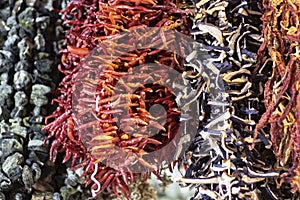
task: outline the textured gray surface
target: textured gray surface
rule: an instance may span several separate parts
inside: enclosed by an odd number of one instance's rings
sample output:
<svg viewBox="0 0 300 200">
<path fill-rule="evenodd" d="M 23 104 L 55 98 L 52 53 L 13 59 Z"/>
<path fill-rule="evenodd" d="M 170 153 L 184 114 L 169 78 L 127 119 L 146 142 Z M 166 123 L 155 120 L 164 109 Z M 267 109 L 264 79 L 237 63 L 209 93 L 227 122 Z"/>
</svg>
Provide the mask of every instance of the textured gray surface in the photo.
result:
<svg viewBox="0 0 300 200">
<path fill-rule="evenodd" d="M 41 129 L 44 123 L 44 117 L 50 114 L 52 110 L 50 103 L 53 93 L 57 87 L 57 83 L 59 79 L 57 67 L 59 60 L 58 50 L 61 44 L 62 32 L 57 32 L 56 29 L 60 24 L 58 20 L 58 16 L 53 10 L 53 1 L 30 1 L 19 0 L 15 1 L 0 1 L 0 72 L 1 78 L 0 91 L 0 153 L 1 157 L 0 164 L 1 173 L 0 186 L 1 199 L 37 199 L 45 195 L 52 197 L 55 191 L 56 183 L 48 176 L 54 174 L 56 169 L 47 162 L 49 147 L 42 144 L 46 134 Z"/>
</svg>

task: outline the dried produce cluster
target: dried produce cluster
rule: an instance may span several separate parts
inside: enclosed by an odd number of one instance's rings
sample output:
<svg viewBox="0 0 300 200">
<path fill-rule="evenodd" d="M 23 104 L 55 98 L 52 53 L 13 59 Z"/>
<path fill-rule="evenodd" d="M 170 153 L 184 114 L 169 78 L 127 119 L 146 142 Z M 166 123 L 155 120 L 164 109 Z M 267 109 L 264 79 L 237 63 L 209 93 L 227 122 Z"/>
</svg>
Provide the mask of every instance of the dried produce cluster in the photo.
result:
<svg viewBox="0 0 300 200">
<path fill-rule="evenodd" d="M 195 1 L 129 0 L 75 1 L 63 2 L 21 0 L 13 1 L 2 0 L 0 4 L 0 121 L 0 199 L 61 199 L 86 199 L 91 196 L 101 199 L 112 199 L 123 196 L 132 199 L 156 199 L 154 189 L 145 182 L 151 171 L 160 178 L 159 162 L 173 158 L 170 152 L 176 151 L 175 160 L 179 159 L 178 168 L 183 175 L 179 180 L 182 186 L 190 186 L 197 189 L 193 199 L 299 199 L 300 166 L 298 157 L 300 143 L 299 44 L 299 1 L 251 0 L 201 0 Z M 183 86 L 174 81 L 173 86 L 183 91 L 179 96 L 158 84 L 169 82 L 166 77 L 170 68 L 182 73 Z M 59 50 L 62 56 L 59 70 L 65 75 L 59 86 L 60 96 L 52 101 L 59 104 L 54 113 L 44 119 L 53 109 L 48 100 L 57 95 L 55 90 L 58 79 L 56 67 Z M 194 126 L 188 119 L 194 117 L 200 120 L 196 137 L 177 135 L 179 120 L 185 127 Z M 74 125 L 80 121 L 77 114 L 90 116 L 93 111 L 79 105 L 90 104 L 94 108 L 96 121 L 90 123 L 80 122 L 80 128 Z M 189 46 L 187 41 L 169 34 L 167 30 L 175 30 L 194 38 L 198 45 Z M 125 159 L 135 161 L 146 169 L 142 174 L 133 173 Z M 128 38 L 128 46 L 118 46 L 123 39 L 116 34 L 140 29 Z M 130 44 L 138 44 L 143 37 L 143 42 L 153 44 L 153 48 L 144 48 L 132 50 Z M 51 160 L 66 163 L 67 169 L 54 166 L 47 161 L 49 150 Z M 191 109 L 191 103 L 197 103 L 198 107 L 193 116 L 184 115 L 183 111 Z M 54 4 L 61 12 L 64 28 L 61 26 L 53 9 Z M 149 108 L 155 104 L 160 104 L 165 109 L 157 109 L 156 113 L 150 113 Z M 111 62 L 110 55 L 116 52 L 127 52 Z M 99 71 L 95 80 L 90 77 L 90 69 Z M 147 27 L 164 27 L 161 31 L 147 31 Z M 167 49 L 181 49 L 184 57 Z M 102 131 L 88 132 L 92 126 L 99 127 Z M 150 137 L 143 135 L 146 131 L 159 133 Z M 170 142 L 171 146 L 163 151 L 156 151 Z M 65 39 L 61 40 L 60 34 L 65 27 Z M 42 126 L 49 134 L 45 141 Z M 144 84 L 148 80 L 156 80 L 156 84 Z M 148 63 L 155 63 L 158 68 L 153 68 Z M 150 153 L 155 155 L 152 159 L 146 156 Z M 191 144 L 186 151 L 185 146 L 192 140 Z M 127 111 L 131 117 L 123 117 Z M 85 189 L 84 185 L 91 189 L 91 193 Z M 124 95 L 125 90 L 132 95 Z M 82 92 L 74 94 L 75 89 Z M 134 71 L 138 66 L 140 71 Z M 174 98 L 179 105 L 174 104 Z M 131 75 L 124 78 L 124 74 Z M 179 111 L 178 107 L 185 108 Z"/>
<path fill-rule="evenodd" d="M 276 170 L 282 170 L 286 172 L 281 175 L 281 180 L 278 184 L 278 188 L 283 182 L 292 184 L 292 192 L 300 191 L 300 178 L 299 147 L 300 143 L 299 139 L 300 129 L 300 103 L 299 84 L 300 76 L 299 65 L 300 61 L 299 46 L 300 35 L 299 34 L 300 26 L 299 22 L 300 12 L 299 14 L 300 5 L 300 1 L 264 1 L 263 3 L 263 9 L 264 15 L 262 16 L 264 41 L 258 52 L 258 59 L 259 63 L 255 72 L 257 73 L 270 71 L 271 73 L 265 86 L 264 95 L 264 102 L 266 109 L 255 129 L 255 137 L 262 134 L 266 130 L 270 132 L 273 148 L 276 158 Z"/>
<path fill-rule="evenodd" d="M 58 152 L 65 152 L 64 162 L 71 160 L 74 168 L 83 167 L 87 185 L 91 185 L 92 195 L 95 196 L 105 189 L 111 190 L 118 196 L 122 193 L 126 196 L 130 196 L 129 184 L 135 182 L 136 176 L 148 176 L 147 172 L 141 175 L 135 174 L 125 166 L 118 170 L 108 167 L 101 163 L 101 154 L 111 155 L 116 153 L 111 147 L 116 145 L 138 156 L 136 159 L 150 170 L 156 174 L 155 168 L 145 161 L 142 157 L 143 152 L 154 151 L 161 142 L 172 137 L 173 124 L 168 127 L 163 127 L 157 123 L 152 125 L 157 129 L 161 129 L 165 133 L 161 133 L 159 138 L 146 138 L 138 133 L 134 136 L 128 135 L 118 130 L 116 124 L 113 120 L 111 111 L 108 105 L 116 100 L 117 96 L 112 96 L 116 80 L 125 72 L 140 64 L 147 62 L 177 66 L 181 58 L 176 58 L 176 54 L 159 50 L 145 49 L 128 52 L 117 60 L 109 65 L 106 71 L 99 75 L 100 81 L 96 83 L 92 81 L 84 82 L 82 90 L 83 95 L 90 95 L 90 92 L 95 93 L 94 103 L 97 103 L 97 118 L 100 122 L 98 126 L 104 129 L 104 134 L 98 134 L 94 133 L 86 136 L 92 141 L 88 149 L 83 143 L 77 130 L 74 125 L 76 119 L 72 115 L 72 100 L 77 101 L 77 99 L 72 99 L 74 80 L 82 66 L 81 65 L 90 51 L 102 42 L 123 31 L 144 27 L 163 27 L 167 29 L 175 29 L 183 33 L 187 33 L 185 26 L 185 12 L 179 9 L 170 1 L 142 1 L 138 2 L 132 1 L 112 1 L 96 3 L 92 1 L 71 1 L 63 12 L 64 18 L 64 25 L 69 27 L 66 33 L 67 48 L 62 51 L 62 63 L 58 68 L 66 75 L 61 83 L 61 96 L 55 100 L 58 104 L 58 108 L 51 116 L 47 117 L 45 129 L 49 134 L 48 139 L 55 137 L 50 150 L 50 159 L 55 160 Z M 142 117 L 148 117 L 140 113 L 145 111 L 142 100 L 137 101 L 137 97 L 142 99 L 151 105 L 153 101 L 148 93 L 152 93 L 151 89 L 159 95 L 164 95 L 162 88 L 154 86 L 153 88 L 144 88 L 131 96 L 132 106 L 131 104 L 132 115 L 138 115 L 131 119 L 148 124 Z M 96 91 L 89 91 L 89 85 L 98 84 L 100 88 Z M 95 56 L 92 60 L 93 65 L 105 58 Z M 166 97 L 160 96 L 162 100 L 167 102 L 171 100 L 168 94 Z M 177 114 L 174 110 L 172 114 L 176 118 Z M 86 71 L 88 72 L 91 66 L 88 66 Z M 144 67 L 145 73 L 148 67 Z M 157 71 L 158 75 L 163 73 Z M 127 125 L 126 130 L 131 127 Z M 99 149 L 104 151 L 99 153 Z"/>
<path fill-rule="evenodd" d="M 52 1 L 45 1 L 41 2 L 33 1 L 4 1 L 0 1 L 0 81 L 0 152 L 0 199 L 31 199 L 46 197 L 48 198 L 59 199 L 59 194 L 54 192 L 55 182 L 49 178 L 53 174 L 46 170 L 53 168 L 47 164 L 49 148 L 42 145 L 45 138 L 45 133 L 41 130 L 44 124 L 44 117 L 50 114 L 52 110 L 48 100 L 52 96 L 51 91 L 56 89 L 58 70 L 55 70 L 58 63 L 58 50 L 63 41 L 60 41 L 61 33 L 59 27 L 58 15 L 52 9 Z"/>
<path fill-rule="evenodd" d="M 257 52 L 263 40 L 260 36 L 262 30 L 260 24 L 261 14 L 258 1 L 194 1 L 196 8 L 193 29 L 191 33 L 202 46 L 195 50 L 195 54 L 188 59 L 186 65 L 191 70 L 190 77 L 193 82 L 204 79 L 207 86 L 199 94 L 200 105 L 198 111 L 202 121 L 199 131 L 193 145 L 190 146 L 183 159 L 181 169 L 184 175 L 179 181 L 183 184 L 190 184 L 197 189 L 193 199 L 259 199 L 263 198 L 272 199 L 292 197 L 290 193 L 284 190 L 277 192 L 276 181 L 280 174 L 278 169 L 274 167 L 276 161 L 271 148 L 273 140 L 268 133 L 264 132 L 257 138 L 254 132 L 255 126 L 264 110 L 262 102 L 266 96 L 263 95 L 264 85 L 267 80 L 267 76 L 261 73 L 253 74 L 257 65 L 258 57 Z M 210 56 L 201 67 L 197 58 L 197 52 L 208 51 Z M 274 40 L 266 39 L 271 42 Z"/>
</svg>

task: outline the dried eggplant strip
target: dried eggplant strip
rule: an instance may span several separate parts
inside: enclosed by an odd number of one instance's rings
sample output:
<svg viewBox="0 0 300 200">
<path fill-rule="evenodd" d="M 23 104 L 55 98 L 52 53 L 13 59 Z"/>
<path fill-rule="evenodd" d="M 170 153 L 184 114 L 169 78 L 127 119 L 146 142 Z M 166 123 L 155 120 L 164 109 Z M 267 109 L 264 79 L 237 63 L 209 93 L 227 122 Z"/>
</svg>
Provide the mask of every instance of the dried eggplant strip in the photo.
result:
<svg viewBox="0 0 300 200">
<path fill-rule="evenodd" d="M 201 70 L 203 79 L 207 87 L 201 96 L 201 102 L 199 110 L 202 123 L 199 128 L 195 144 L 189 147 L 181 162 L 188 171 L 181 170 L 185 177 L 178 182 L 195 186 L 197 191 L 193 199 L 230 199 L 259 198 L 265 188 L 260 186 L 268 180 L 272 181 L 280 175 L 268 160 L 260 154 L 267 151 L 268 157 L 273 155 L 269 149 L 271 141 L 267 137 L 261 137 L 265 145 L 260 145 L 250 151 L 251 146 L 255 141 L 253 137 L 254 128 L 261 112 L 263 93 L 261 87 L 265 82 L 265 78 L 258 81 L 252 74 L 256 66 L 258 57 L 257 53 L 261 40 L 252 40 L 259 37 L 260 31 L 259 26 L 261 13 L 258 7 L 259 1 L 201 1 L 195 2 L 196 12 L 193 19 L 194 23 L 192 34 L 199 43 L 200 51 L 206 51 L 209 55 L 204 61 L 204 66 Z M 188 71 L 199 72 L 196 62 L 197 49 L 186 61 Z M 209 177 L 213 177 L 220 182 L 213 181 L 209 182 Z"/>
</svg>

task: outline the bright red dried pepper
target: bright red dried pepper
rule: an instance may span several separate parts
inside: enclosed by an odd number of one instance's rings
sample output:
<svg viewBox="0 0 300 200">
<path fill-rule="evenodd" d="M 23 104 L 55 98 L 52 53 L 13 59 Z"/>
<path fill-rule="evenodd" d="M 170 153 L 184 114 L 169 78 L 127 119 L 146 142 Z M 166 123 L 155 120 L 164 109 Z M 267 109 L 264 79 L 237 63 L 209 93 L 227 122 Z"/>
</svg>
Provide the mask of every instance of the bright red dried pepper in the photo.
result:
<svg viewBox="0 0 300 200">
<path fill-rule="evenodd" d="M 72 165 L 74 168 L 83 166 L 85 170 L 86 181 L 86 185 L 92 184 L 93 195 L 97 195 L 109 186 L 117 196 L 120 196 L 117 189 L 118 187 L 127 198 L 130 194 L 128 184 L 135 181 L 135 175 L 130 169 L 120 168 L 120 170 L 112 169 L 98 162 L 87 150 L 74 125 L 74 120 L 72 114 L 72 97 L 74 81 L 80 68 L 80 64 L 84 61 L 89 52 L 103 41 L 110 38 L 110 36 L 126 31 L 146 26 L 151 27 L 163 27 L 176 30 L 184 33 L 188 32 L 184 24 L 186 24 L 185 11 L 178 9 L 172 1 L 164 1 L 140 0 L 124 1 L 120 0 L 95 2 L 97 1 L 71 1 L 68 6 L 62 13 L 65 19 L 64 24 L 70 28 L 66 32 L 67 49 L 62 51 L 62 63 L 59 67 L 60 71 L 66 75 L 60 84 L 61 88 L 61 95 L 53 101 L 58 102 L 58 107 L 55 112 L 46 119 L 46 125 L 44 129 L 49 133 L 47 140 L 54 138 L 50 152 L 50 156 L 51 160 L 55 160 L 58 152 L 67 152 L 63 163 L 72 158 Z M 97 103 L 100 108 L 97 117 L 100 121 L 100 125 L 106 134 L 106 137 L 101 138 L 104 142 L 102 147 L 97 143 L 94 149 L 96 153 L 98 149 L 105 149 L 102 153 L 108 154 L 112 153 L 111 144 L 117 145 L 142 155 L 147 151 L 154 151 L 163 142 L 171 139 L 172 133 L 177 127 L 173 124 L 168 124 L 168 133 L 163 136 L 161 135 L 150 138 L 139 137 L 132 137 L 123 133 L 119 133 L 114 120 L 107 104 L 110 100 L 110 95 L 114 92 L 114 87 L 113 83 L 123 70 L 115 70 L 122 67 L 128 70 L 136 65 L 144 64 L 146 60 L 157 60 L 158 63 L 164 64 L 168 64 L 173 67 L 177 66 L 180 59 L 168 52 L 146 49 L 133 52 L 129 52 L 128 57 L 122 57 L 111 65 L 111 70 L 104 74 L 105 81 L 111 81 L 111 84 L 103 84 L 99 86 L 101 91 L 103 89 L 107 92 L 98 96 Z M 138 112 L 140 116 L 133 118 L 147 124 L 147 116 L 142 112 Z M 132 99 L 133 103 L 129 106 L 135 111 L 139 106 L 142 106 L 142 102 Z M 155 169 L 141 157 L 137 159 L 152 171 Z M 173 107 L 169 102 L 175 101 L 166 96 L 162 101 L 164 105 Z M 141 90 L 138 95 L 144 94 L 145 98 L 149 95 L 147 90 Z M 94 93 L 89 88 L 87 83 L 84 92 L 89 93 Z M 164 129 L 158 124 L 152 124 L 156 128 Z M 176 118 L 176 112 L 169 113 Z M 158 92 L 163 88 L 156 88 Z M 93 140 L 98 139 L 96 135 Z M 94 144 L 92 139 L 90 145 Z M 156 42 L 155 37 L 152 42 Z M 105 58 L 96 58 L 96 60 Z M 92 124 L 86 124 L 87 127 Z M 87 108 L 86 112 L 90 112 Z"/>
</svg>

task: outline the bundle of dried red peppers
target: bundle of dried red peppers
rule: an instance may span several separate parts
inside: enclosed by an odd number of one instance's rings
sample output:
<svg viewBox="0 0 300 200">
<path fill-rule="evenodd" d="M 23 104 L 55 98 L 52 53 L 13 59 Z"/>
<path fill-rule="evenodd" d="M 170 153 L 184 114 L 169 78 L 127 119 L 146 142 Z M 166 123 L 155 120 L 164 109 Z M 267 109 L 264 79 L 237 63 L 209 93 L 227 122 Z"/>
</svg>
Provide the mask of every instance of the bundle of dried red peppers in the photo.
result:
<svg viewBox="0 0 300 200">
<path fill-rule="evenodd" d="M 72 167 L 85 167 L 86 185 L 90 185 L 95 196 L 105 189 L 111 189 L 119 197 L 121 191 L 127 198 L 130 193 L 128 184 L 135 181 L 138 175 L 123 169 L 118 170 L 107 167 L 96 160 L 80 139 L 78 132 L 74 126 L 74 119 L 72 115 L 72 92 L 73 80 L 90 51 L 115 34 L 143 27 L 161 27 L 175 29 L 181 33 L 194 35 L 195 39 L 203 45 L 203 50 L 211 53 L 211 60 L 206 63 L 209 69 L 218 69 L 218 74 L 224 82 L 227 88 L 222 98 L 230 98 L 230 104 L 219 101 L 206 102 L 205 90 L 198 90 L 196 95 L 201 102 L 203 119 L 206 119 L 206 103 L 219 106 L 222 113 L 221 118 L 216 113 L 216 119 L 227 128 L 219 132 L 204 128 L 195 140 L 194 152 L 188 151 L 183 160 L 187 161 L 188 156 L 194 164 L 189 164 L 188 172 L 194 180 L 182 178 L 182 182 L 204 185 L 216 185 L 211 187 L 197 187 L 199 193 L 208 194 L 204 197 L 229 198 L 233 196 L 240 198 L 255 198 L 263 187 L 275 197 L 268 185 L 261 183 L 277 176 L 277 171 L 282 170 L 281 181 L 277 183 L 278 188 L 282 182 L 292 183 L 293 192 L 299 191 L 300 165 L 298 160 L 300 141 L 300 129 L 299 58 L 299 11 L 300 3 L 296 1 L 277 1 L 267 0 L 263 1 L 262 9 L 264 13 L 262 17 L 263 25 L 262 29 L 264 40 L 256 55 L 259 28 L 254 26 L 258 23 L 250 18 L 260 16 L 260 12 L 250 8 L 257 8 L 258 2 L 246 1 L 237 2 L 219 1 L 205 1 L 193 2 L 196 12 L 188 12 L 178 8 L 179 2 L 146 0 L 134 1 L 71 1 L 63 13 L 66 30 L 67 49 L 62 50 L 62 59 L 59 68 L 65 75 L 60 85 L 61 95 L 55 100 L 58 104 L 57 110 L 47 118 L 45 130 L 49 132 L 48 139 L 54 137 L 50 152 L 51 159 L 55 160 L 58 152 L 65 152 L 64 163 L 72 159 Z M 142 137 L 132 137 L 123 133 L 118 133 L 112 117 L 105 103 L 117 100 L 109 94 L 114 88 L 113 82 L 106 84 L 100 82 L 101 88 L 107 92 L 98 96 L 100 126 L 110 134 L 104 136 L 92 135 L 95 146 L 104 141 L 103 146 L 90 148 L 101 156 L 103 152 L 110 153 L 108 149 L 104 149 L 106 140 L 111 140 L 132 151 L 142 154 L 150 146 L 161 145 L 158 138 L 148 140 Z M 182 66 L 182 61 L 171 53 L 145 49 L 132 52 L 112 64 L 111 72 L 102 73 L 102 82 L 111 77 L 118 79 L 124 69 L 128 70 L 139 64 L 156 61 L 161 64 Z M 262 107 L 253 93 L 261 94 L 263 81 L 254 82 L 269 72 L 273 72 L 264 87 L 264 101 L 266 110 L 256 126 L 253 117 L 260 112 L 254 109 Z M 269 144 L 268 137 L 270 133 L 273 151 L 278 160 L 276 166 L 271 168 L 259 151 L 267 151 Z M 189 34 L 186 16 L 194 13 L 194 30 Z M 258 134 L 265 147 L 258 142 L 255 150 L 250 152 L 249 144 L 253 147 Z M 136 110 L 142 103 L 132 97 L 131 109 Z M 135 96 L 149 96 L 149 89 L 144 88 Z M 203 153 L 203 148 L 207 145 L 207 141 L 214 145 L 211 150 Z M 200 71 L 194 70 L 186 77 L 193 80 Z M 140 158 L 140 160 L 149 170 L 155 172 L 153 167 Z M 259 134 L 259 132 L 270 123 L 270 132 L 267 128 Z M 196 65 L 186 64 L 186 68 L 192 69 Z M 252 188 L 256 191 L 254 196 L 248 191 Z M 145 117 L 140 109 L 139 118 Z M 207 122 L 206 126 L 213 124 L 212 120 Z M 245 183 L 242 187 L 236 181 Z M 156 124 L 157 129 L 165 129 Z M 255 155 L 259 155 L 258 159 L 254 161 Z M 209 179 L 204 173 L 212 175 Z M 219 80 L 214 80 L 217 86 Z M 215 23 L 217 27 L 208 23 Z M 260 165 L 264 169 L 257 169 Z M 168 97 L 162 99 L 168 101 Z M 211 138 L 205 138 L 208 134 Z M 251 71 L 253 76 L 250 80 Z"/>
<path fill-rule="evenodd" d="M 87 185 L 91 185 L 92 195 L 95 196 L 105 189 L 112 190 L 118 197 L 122 192 L 125 197 L 130 196 L 129 184 L 135 182 L 136 178 L 148 176 L 149 171 L 156 173 L 155 167 L 145 161 L 141 156 L 148 151 L 153 151 L 164 141 L 171 139 L 176 125 L 168 124 L 164 127 L 158 124 L 153 124 L 155 128 L 163 130 L 159 137 L 148 138 L 138 133 L 130 135 L 119 130 L 111 114 L 118 114 L 119 110 L 126 105 L 121 104 L 117 96 L 113 96 L 115 83 L 125 72 L 138 65 L 142 65 L 146 61 L 159 64 L 168 64 L 183 70 L 182 59 L 177 57 L 174 53 L 160 50 L 144 49 L 128 52 L 110 64 L 99 76 L 99 82 L 88 81 L 84 83 L 83 93 L 89 94 L 89 84 L 98 84 L 99 88 L 95 92 L 95 103 L 97 100 L 97 118 L 104 133 L 100 135 L 95 134 L 89 135 L 91 142 L 88 143 L 88 150 L 78 133 L 80 128 L 74 126 L 74 119 L 72 107 L 72 95 L 74 91 L 74 80 L 82 66 L 80 65 L 91 51 L 105 40 L 119 33 L 144 27 L 159 27 L 176 30 L 187 35 L 185 11 L 180 9 L 171 1 L 154 1 L 150 0 L 132 1 L 71 1 L 63 12 L 64 24 L 67 28 L 66 33 L 67 48 L 61 51 L 62 57 L 59 70 L 66 75 L 60 84 L 61 95 L 53 101 L 59 103 L 56 111 L 46 119 L 46 125 L 44 129 L 49 132 L 48 139 L 55 137 L 50 150 L 50 159 L 55 160 L 58 152 L 65 152 L 64 163 L 71 159 L 73 168 L 83 167 Z M 147 124 L 145 102 L 151 103 L 168 102 L 174 98 L 165 89 L 155 85 L 150 88 L 145 87 L 130 96 L 130 101 L 133 102 L 129 105 L 132 116 L 135 109 L 137 116 L 130 118 L 134 124 Z M 142 174 L 134 173 L 127 167 L 111 168 L 101 163 L 103 156 L 108 156 L 117 153 L 111 147 L 116 145 L 128 152 L 140 155 L 136 159 L 149 169 Z M 176 119 L 179 113 L 166 104 L 166 108 L 169 109 L 168 116 Z M 120 105 L 112 111 L 108 105 L 114 102 Z M 154 73 L 163 77 L 165 72 L 159 70 Z M 132 128 L 128 121 L 126 126 L 124 130 Z M 143 37 L 149 38 L 154 37 L 151 32 L 149 37 L 144 33 Z M 97 65 L 97 59 L 95 55 L 93 66 Z M 165 37 L 164 33 L 160 34 L 155 37 Z M 143 67 L 145 72 L 147 74 L 147 67 Z M 156 43 L 156 38 L 152 38 Z"/>
</svg>

